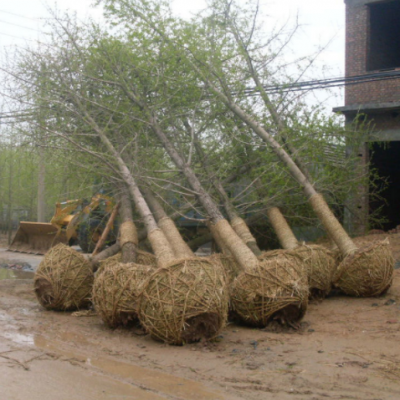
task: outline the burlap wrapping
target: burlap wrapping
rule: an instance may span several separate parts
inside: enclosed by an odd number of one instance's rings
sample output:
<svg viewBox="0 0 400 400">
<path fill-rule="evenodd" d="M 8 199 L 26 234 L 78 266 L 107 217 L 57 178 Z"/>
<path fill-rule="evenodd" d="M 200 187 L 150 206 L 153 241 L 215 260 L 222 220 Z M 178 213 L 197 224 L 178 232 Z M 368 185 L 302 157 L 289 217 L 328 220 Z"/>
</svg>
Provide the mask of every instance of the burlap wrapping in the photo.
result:
<svg viewBox="0 0 400 400">
<path fill-rule="evenodd" d="M 168 241 L 163 232 L 159 229 L 155 229 L 148 234 L 148 238 L 150 242 L 156 257 L 157 263 L 159 267 L 164 267 L 173 261 L 175 257 L 174 256 L 173 251 Z"/>
<path fill-rule="evenodd" d="M 354 253 L 344 258 L 344 259 L 338 267 L 334 275 L 333 282 L 335 286 L 339 288 L 348 295 L 366 297 L 383 295 L 390 287 L 393 279 L 394 265 L 394 259 L 387 237 L 385 240 L 372 243 L 360 248 Z"/>
<path fill-rule="evenodd" d="M 298 242 L 296 238 L 283 215 L 277 207 L 272 207 L 267 210 L 267 214 L 270 221 L 278 237 L 281 246 L 285 249 L 293 249 L 298 246 Z"/>
<path fill-rule="evenodd" d="M 103 321 L 111 328 L 115 328 L 119 326 L 127 326 L 138 323 L 138 296 L 144 282 L 154 271 L 156 267 L 131 263 L 123 264 L 117 262 L 113 262 L 108 264 L 97 273 L 94 281 L 92 298 L 95 309 Z"/>
<path fill-rule="evenodd" d="M 228 295 L 224 272 L 220 266 L 205 259 L 192 258 L 173 262 L 164 268 L 159 268 L 145 283 L 139 299 L 139 317 L 142 324 L 153 337 L 167 343 L 179 345 L 204 339 L 208 340 L 218 335 L 226 323 L 228 308 Z"/>
<path fill-rule="evenodd" d="M 217 222 L 214 226 L 214 228 L 235 259 L 238 264 L 244 269 L 257 267 L 258 263 L 258 259 L 253 253 L 245 244 L 235 232 L 230 225 L 227 220 L 223 219 Z"/>
<path fill-rule="evenodd" d="M 138 239 L 137 230 L 135 224 L 131 221 L 126 221 L 121 224 L 121 225 L 119 229 L 120 233 L 119 243 L 121 248 L 127 243 L 133 243 L 138 246 Z"/>
<path fill-rule="evenodd" d="M 71 248 L 63 244 L 58 244 L 49 250 L 46 254 L 36 270 L 34 278 L 34 290 L 37 298 L 41 305 L 47 309 L 51 310 L 70 311 L 81 309 L 89 306 L 94 276 L 91 265 L 82 255 Z"/>
<path fill-rule="evenodd" d="M 283 321 L 289 325 L 295 323 L 303 317 L 307 309 L 309 292 L 308 291 L 307 276 L 305 268 L 298 258 L 284 253 L 276 253 L 273 257 L 263 259 L 256 268 L 246 269 L 234 280 L 231 290 L 231 302 L 232 308 L 238 317 L 245 323 L 252 326 L 260 327 L 264 327 L 272 320 L 276 319 Z"/>
<path fill-rule="evenodd" d="M 343 254 L 344 255 L 349 255 L 357 251 L 357 246 L 353 242 L 339 222 L 332 212 L 329 208 L 327 204 L 322 195 L 316 194 L 309 198 L 309 200 L 314 211 L 328 232 L 330 236 L 335 242 Z"/>
<path fill-rule="evenodd" d="M 194 257 L 194 254 L 190 248 L 183 239 L 174 222 L 168 217 L 164 217 L 158 221 L 158 227 L 162 230 L 168 241 L 173 251 L 176 258 Z"/>
</svg>

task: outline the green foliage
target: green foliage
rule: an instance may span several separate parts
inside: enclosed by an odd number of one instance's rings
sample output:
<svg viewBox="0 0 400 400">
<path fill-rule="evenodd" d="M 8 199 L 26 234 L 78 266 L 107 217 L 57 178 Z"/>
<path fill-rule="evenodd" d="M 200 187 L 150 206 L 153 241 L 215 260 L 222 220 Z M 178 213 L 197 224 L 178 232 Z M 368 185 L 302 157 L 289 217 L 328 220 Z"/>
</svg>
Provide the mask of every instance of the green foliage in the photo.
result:
<svg viewBox="0 0 400 400">
<path fill-rule="evenodd" d="M 37 215 L 37 199 L 39 155 L 35 146 L 9 143 L 2 143 L 0 147 L 0 158 L 1 162 L 0 171 L 0 206 L 0 223 L 3 231 L 8 229 L 11 221 L 14 229 L 20 220 L 29 221 L 36 221 Z M 54 212 L 55 203 L 69 199 L 91 196 L 91 184 L 90 179 L 80 179 L 82 175 L 78 169 L 66 159 L 55 154 L 50 154 L 47 150 L 45 159 L 46 173 L 46 218 L 49 222 Z M 11 138 L 14 133 L 10 132 Z"/>
<path fill-rule="evenodd" d="M 289 62 L 285 54 L 296 27 L 284 29 L 273 29 L 267 38 L 261 28 L 255 3 L 240 7 L 234 2 L 215 0 L 207 9 L 190 21 L 184 21 L 172 15 L 167 1 L 125 0 L 98 0 L 105 8 L 109 29 L 93 25 L 82 26 L 69 18 L 57 20 L 53 27 L 53 40 L 50 46 L 21 53 L 14 66 L 14 88 L 26 117 L 16 123 L 24 145 L 16 144 L 5 159 L 14 160 L 12 150 L 22 159 L 17 164 L 25 171 L 20 177 L 26 184 L 17 183 L 11 194 L 34 216 L 38 164 L 36 146 L 46 146 L 46 164 L 51 167 L 46 176 L 48 207 L 56 200 L 77 197 L 88 192 L 96 176 L 114 184 L 119 180 L 119 161 L 99 137 L 103 133 L 136 178 L 151 186 L 165 198 L 173 191 L 175 198 L 192 200 L 194 194 L 178 169 L 174 166 L 155 134 L 155 129 L 161 129 L 184 160 L 194 171 L 209 192 L 213 192 L 213 180 L 223 181 L 243 166 L 252 166 L 227 188 L 237 209 L 244 214 L 257 211 L 272 205 L 285 206 L 291 215 L 307 222 L 312 215 L 298 186 L 270 149 L 234 113 L 228 103 L 235 102 L 276 138 L 291 144 L 310 171 L 316 187 L 337 209 L 341 208 L 353 187 L 365 183 L 370 177 L 366 174 L 355 173 L 357 158 L 345 154 L 347 148 L 354 148 L 362 142 L 365 129 L 344 127 L 340 118 L 326 115 L 322 104 L 312 107 L 298 94 L 277 92 L 267 97 L 262 95 L 261 86 L 296 81 L 313 62 L 313 57 Z M 283 129 L 277 129 L 270 102 L 284 122 Z M 222 101 L 215 91 L 220 91 L 228 101 Z M 23 196 L 18 190 L 20 186 L 27 188 Z"/>
</svg>

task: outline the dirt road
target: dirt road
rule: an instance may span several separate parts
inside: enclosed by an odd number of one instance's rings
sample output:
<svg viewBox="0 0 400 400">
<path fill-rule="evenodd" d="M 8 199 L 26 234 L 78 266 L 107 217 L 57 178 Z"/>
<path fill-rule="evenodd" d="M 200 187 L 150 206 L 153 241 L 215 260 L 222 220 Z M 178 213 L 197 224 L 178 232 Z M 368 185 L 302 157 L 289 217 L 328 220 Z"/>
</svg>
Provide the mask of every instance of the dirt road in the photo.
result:
<svg viewBox="0 0 400 400">
<path fill-rule="evenodd" d="M 302 399 L 306 400 L 339 399 L 381 400 L 400 399 L 400 270 L 396 270 L 394 285 L 384 297 L 361 299 L 346 297 L 333 297 L 311 304 L 300 331 L 264 331 L 229 324 L 216 342 L 194 344 L 181 347 L 168 346 L 154 341 L 139 330 L 108 330 L 96 315 L 80 316 L 69 313 L 46 312 L 37 304 L 32 291 L 32 281 L 26 275 L 0 280 L 0 400 L 140 399 L 180 399 L 184 400 L 233 399 Z M 397 256 L 400 238 L 396 236 L 394 249 Z"/>
</svg>

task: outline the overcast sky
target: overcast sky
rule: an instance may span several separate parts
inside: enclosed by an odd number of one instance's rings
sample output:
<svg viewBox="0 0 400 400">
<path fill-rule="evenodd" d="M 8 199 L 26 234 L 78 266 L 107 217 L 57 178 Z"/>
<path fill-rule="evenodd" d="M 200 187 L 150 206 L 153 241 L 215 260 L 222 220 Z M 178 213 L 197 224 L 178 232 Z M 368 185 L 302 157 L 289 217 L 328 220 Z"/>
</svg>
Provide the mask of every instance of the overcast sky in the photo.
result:
<svg viewBox="0 0 400 400">
<path fill-rule="evenodd" d="M 338 77 L 344 75 L 344 35 L 345 9 L 343 0 L 261 0 L 263 11 L 271 17 L 270 21 L 284 22 L 291 18 L 293 19 L 298 15 L 299 21 L 302 26 L 300 36 L 296 43 L 299 54 L 308 54 L 318 46 L 330 43 L 328 47 L 320 57 L 320 65 L 329 66 L 329 70 L 325 73 L 325 77 Z M 95 19 L 101 19 L 101 10 L 91 8 L 92 0 L 61 0 L 55 1 L 33 0 L 2 0 L 0 4 L 0 50 L 6 49 L 11 46 L 20 46 L 32 40 L 40 40 L 44 26 L 44 18 L 49 17 L 45 7 L 47 3 L 52 9 L 56 5 L 60 10 L 67 9 L 77 12 L 79 18 L 84 19 L 89 15 Z M 174 0 L 173 5 L 175 10 L 183 16 L 188 16 L 192 12 L 198 11 L 205 6 L 205 0 Z M 329 106 L 342 105 L 341 97 L 329 101 Z"/>
</svg>

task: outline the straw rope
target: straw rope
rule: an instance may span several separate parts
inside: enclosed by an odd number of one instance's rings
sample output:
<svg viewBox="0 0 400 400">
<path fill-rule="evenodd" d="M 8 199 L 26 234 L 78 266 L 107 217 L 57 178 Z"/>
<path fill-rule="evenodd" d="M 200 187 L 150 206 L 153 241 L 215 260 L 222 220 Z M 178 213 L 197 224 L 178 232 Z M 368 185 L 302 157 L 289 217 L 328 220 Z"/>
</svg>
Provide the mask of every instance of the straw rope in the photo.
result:
<svg viewBox="0 0 400 400">
<path fill-rule="evenodd" d="M 163 267 L 169 263 L 174 260 L 174 255 L 171 247 L 168 241 L 163 232 L 159 229 L 155 229 L 148 234 L 148 238 L 150 242 L 156 257 L 157 263 L 159 267 Z"/>
<path fill-rule="evenodd" d="M 157 262 L 156 257 L 152 254 L 148 252 L 138 249 L 136 249 L 136 264 L 157 267 Z M 103 268 L 108 266 L 108 265 L 121 263 L 122 261 L 122 256 L 121 251 L 113 256 L 108 258 L 101 261 L 100 262 L 100 266 L 98 270 L 98 271 Z"/>
<path fill-rule="evenodd" d="M 119 241 L 121 248 L 127 243 L 134 243 L 136 246 L 138 243 L 138 237 L 136 227 L 133 221 L 126 221 L 121 224 L 121 225 L 119 229 L 120 233 L 120 237 Z"/>
<path fill-rule="evenodd" d="M 34 290 L 37 298 L 41 305 L 47 309 L 51 310 L 70 311 L 76 310 L 90 306 L 91 293 L 93 282 L 93 274 L 91 264 L 82 255 L 71 248 L 63 244 L 58 244 L 48 251 L 39 265 L 35 273 L 34 280 Z"/>
<path fill-rule="evenodd" d="M 301 258 L 307 270 L 308 281 L 311 298 L 323 298 L 331 291 L 333 275 L 336 268 L 336 261 L 334 257 L 334 254 L 324 247 L 317 245 L 303 245 L 289 251 L 289 254 L 293 254 Z"/>
<path fill-rule="evenodd" d="M 176 258 L 194 257 L 194 254 L 190 248 L 183 239 L 174 222 L 168 217 L 164 217 L 158 221 L 158 226 L 163 232 L 167 239 L 170 244 Z"/>
<path fill-rule="evenodd" d="M 249 325 L 259 327 L 264 327 L 273 319 L 283 319 L 289 324 L 297 321 L 303 317 L 306 311 L 308 302 L 308 288 L 306 272 L 298 257 L 291 256 L 286 253 L 282 252 L 280 254 L 276 252 L 274 257 L 263 259 L 257 268 L 247 269 L 234 280 L 231 291 L 231 302 L 233 310 L 242 321 Z"/>
<path fill-rule="evenodd" d="M 246 223 L 242 218 L 238 217 L 233 217 L 235 218 L 231 219 L 231 224 L 233 229 L 246 245 L 251 249 L 253 253 L 257 256 L 261 254 L 261 251 L 258 246 L 256 240 L 249 229 Z"/>
<path fill-rule="evenodd" d="M 297 239 L 293 233 L 286 220 L 279 209 L 276 207 L 272 207 L 267 210 L 267 214 L 270 221 L 278 237 L 279 241 L 281 245 L 284 249 L 293 249 L 297 247 L 298 243 Z"/>
<path fill-rule="evenodd" d="M 360 248 L 357 252 L 345 257 L 337 269 L 333 279 L 334 285 L 349 295 L 366 297 L 384 294 L 390 288 L 393 279 L 394 265 L 394 260 L 390 245 L 388 238 L 382 241 L 377 241 Z"/>
<path fill-rule="evenodd" d="M 222 253 L 226 255 L 231 255 L 231 253 L 225 244 L 222 240 L 219 234 L 219 233 L 215 228 L 215 226 L 212 222 L 208 221 L 207 223 L 207 227 L 208 227 L 217 245 Z"/>
<path fill-rule="evenodd" d="M 103 321 L 111 328 L 115 328 L 119 326 L 126 326 L 138 323 L 138 296 L 145 281 L 154 271 L 156 267 L 130 263 L 123 264 L 116 262 L 109 262 L 96 276 L 94 281 L 92 298 L 94 306 Z"/>
<path fill-rule="evenodd" d="M 313 209 L 329 234 L 335 242 L 339 248 L 341 252 L 345 255 L 349 255 L 353 253 L 357 250 L 357 246 L 353 242 L 339 222 L 332 212 L 329 208 L 326 202 L 321 194 L 315 194 L 309 198 L 309 200 Z"/>
<path fill-rule="evenodd" d="M 227 255 L 220 253 L 215 253 L 207 258 L 213 263 L 220 264 L 224 270 L 227 276 L 227 282 L 229 286 L 234 280 L 243 270 L 235 260 L 232 256 Z"/>
<path fill-rule="evenodd" d="M 256 242 L 255 238 L 254 237 L 250 231 L 247 225 L 243 219 L 239 217 L 235 218 L 231 220 L 231 225 L 234 230 L 237 234 L 245 243 L 250 242 Z"/>
<path fill-rule="evenodd" d="M 256 268 L 258 264 L 257 258 L 249 248 L 245 244 L 235 232 L 230 225 L 227 220 L 221 218 L 214 226 L 215 231 L 217 232 L 221 239 L 228 248 L 232 255 L 240 266 L 245 269 L 250 268 Z"/>
<path fill-rule="evenodd" d="M 182 344 L 197 341 L 201 339 L 211 339 L 217 335 L 225 325 L 227 317 L 228 305 L 228 295 L 224 272 L 220 266 L 205 259 L 195 258 L 181 260 L 175 260 L 164 268 L 159 268 L 145 283 L 139 299 L 139 317 L 142 324 L 150 333 L 155 338 L 170 344 Z"/>
</svg>

